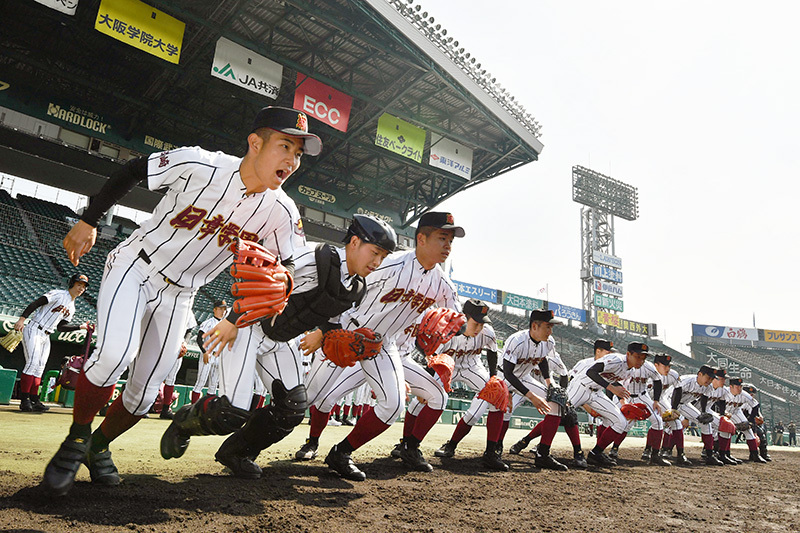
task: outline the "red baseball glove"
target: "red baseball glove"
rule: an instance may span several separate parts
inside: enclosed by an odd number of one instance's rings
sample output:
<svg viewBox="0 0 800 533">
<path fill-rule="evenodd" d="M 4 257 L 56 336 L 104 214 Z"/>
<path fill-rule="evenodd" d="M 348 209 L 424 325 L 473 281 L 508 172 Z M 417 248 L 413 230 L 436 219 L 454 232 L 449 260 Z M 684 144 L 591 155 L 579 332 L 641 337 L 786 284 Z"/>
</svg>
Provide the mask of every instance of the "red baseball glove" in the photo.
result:
<svg viewBox="0 0 800 533">
<path fill-rule="evenodd" d="M 419 326 L 416 341 L 417 347 L 427 356 L 433 355 L 440 346 L 453 338 L 467 321 L 466 316 L 453 310 L 441 307 L 434 309 L 428 310 L 424 316 Z"/>
<path fill-rule="evenodd" d="M 726 417 L 723 416 L 719 418 L 719 426 L 718 430 L 725 433 L 734 434 L 736 433 L 736 426 Z"/>
<path fill-rule="evenodd" d="M 436 372 L 440 378 L 446 392 L 451 392 L 451 378 L 455 365 L 454 359 L 449 354 L 441 353 L 430 356 L 427 358 L 428 366 Z"/>
<path fill-rule="evenodd" d="M 502 411 L 506 411 L 508 409 L 509 401 L 509 390 L 504 380 L 502 380 L 496 376 L 492 376 L 487 382 L 483 389 L 478 394 L 478 398 L 483 399 Z"/>
<path fill-rule="evenodd" d="M 274 316 L 281 313 L 285 307 L 293 286 L 293 280 L 287 269 L 279 263 L 273 254 L 255 242 L 245 240 L 235 239 L 231 247 L 234 254 L 234 263 L 229 271 L 236 281 L 231 288 L 231 294 L 237 298 L 232 306 L 234 313 L 244 313 L 236 320 L 236 326 L 242 328 L 257 322 L 264 318 Z"/>
<path fill-rule="evenodd" d="M 624 404 L 620 409 L 625 418 L 629 420 L 635 420 L 639 421 L 648 419 L 651 413 L 648 407 L 642 403 Z"/>
<path fill-rule="evenodd" d="M 382 344 L 382 336 L 367 328 L 359 328 L 355 330 L 336 329 L 326 332 L 323 337 L 322 348 L 324 357 L 340 367 L 352 367 L 357 362 L 376 355 L 380 352 Z"/>
</svg>

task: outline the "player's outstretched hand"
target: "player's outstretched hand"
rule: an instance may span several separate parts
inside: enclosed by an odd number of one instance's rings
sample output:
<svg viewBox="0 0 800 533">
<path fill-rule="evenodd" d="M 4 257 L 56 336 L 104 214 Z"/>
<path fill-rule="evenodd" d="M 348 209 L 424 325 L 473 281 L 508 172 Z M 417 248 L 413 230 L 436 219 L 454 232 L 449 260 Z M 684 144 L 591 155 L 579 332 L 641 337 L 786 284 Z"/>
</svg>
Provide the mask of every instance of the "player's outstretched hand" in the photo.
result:
<svg viewBox="0 0 800 533">
<path fill-rule="evenodd" d="M 322 347 L 323 334 L 320 329 L 316 329 L 308 333 L 300 340 L 300 347 L 304 355 L 309 355 Z"/>
<path fill-rule="evenodd" d="M 97 236 L 97 230 L 82 220 L 79 220 L 63 240 L 63 245 L 70 261 L 74 266 L 77 266 L 81 257 L 90 251 L 95 243 Z"/>
<path fill-rule="evenodd" d="M 238 328 L 232 323 L 224 319 L 202 336 L 205 340 L 203 347 L 207 353 L 219 356 L 226 347 L 232 348 L 237 336 Z"/>
<path fill-rule="evenodd" d="M 20 317 L 16 323 L 14 325 L 14 329 L 21 332 L 24 328 L 25 322 L 26 322 L 26 318 L 24 317 Z"/>
<path fill-rule="evenodd" d="M 615 385 L 611 384 L 606 388 L 620 399 L 626 399 L 630 398 L 630 392 L 621 385 Z"/>
<path fill-rule="evenodd" d="M 538 410 L 540 414 L 545 415 L 551 411 L 550 407 L 546 400 L 530 391 L 525 396 L 530 400 L 534 407 Z"/>
</svg>

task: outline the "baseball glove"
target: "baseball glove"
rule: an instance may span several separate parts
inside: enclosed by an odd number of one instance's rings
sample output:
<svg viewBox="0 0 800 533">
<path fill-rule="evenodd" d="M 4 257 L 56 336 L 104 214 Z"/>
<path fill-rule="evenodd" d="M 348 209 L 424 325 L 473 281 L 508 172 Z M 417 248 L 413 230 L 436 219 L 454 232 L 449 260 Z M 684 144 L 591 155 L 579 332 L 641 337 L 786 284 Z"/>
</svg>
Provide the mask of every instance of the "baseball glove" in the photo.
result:
<svg viewBox="0 0 800 533">
<path fill-rule="evenodd" d="M 700 414 L 697 418 L 697 422 L 701 424 L 706 424 L 710 423 L 713 419 L 713 415 L 711 413 L 705 412 Z"/>
<path fill-rule="evenodd" d="M 724 417 L 720 417 L 718 431 L 731 434 L 735 434 L 736 430 L 735 426 L 728 418 Z"/>
<path fill-rule="evenodd" d="M 188 348 L 185 342 L 182 342 L 180 349 L 179 348 L 178 358 L 181 358 L 185 356 L 188 351 Z"/>
<path fill-rule="evenodd" d="M 293 286 L 293 280 L 287 269 L 279 263 L 273 254 L 255 242 L 245 240 L 235 239 L 231 247 L 234 254 L 234 263 L 229 271 L 236 280 L 231 287 L 231 293 L 236 299 L 232 308 L 235 313 L 243 313 L 236 321 L 236 326 L 240 328 L 248 326 L 265 318 L 280 314 L 284 309 Z M 288 285 L 281 279 L 276 279 L 276 275 L 281 275 L 288 281 Z"/>
<path fill-rule="evenodd" d="M 667 422 L 677 420 L 681 416 L 679 410 L 668 409 L 663 412 L 661 416 L 663 421 Z"/>
<path fill-rule="evenodd" d="M 500 410 L 504 412 L 508 409 L 509 401 L 509 391 L 505 381 L 493 375 L 487 382 L 483 389 L 478 394 L 478 398 L 486 401 Z"/>
<path fill-rule="evenodd" d="M 322 342 L 322 350 L 325 358 L 340 367 L 349 367 L 354 366 L 356 362 L 375 356 L 380 352 L 382 344 L 382 336 L 367 328 L 359 328 L 355 330 L 338 329 L 330 330 L 324 334 Z"/>
<path fill-rule="evenodd" d="M 762 425 L 764 421 L 763 417 L 759 416 L 756 416 L 754 419 L 755 424 L 760 426 L 761 425 Z"/>
<path fill-rule="evenodd" d="M 620 410 L 627 420 L 635 420 L 639 421 L 648 419 L 651 413 L 647 405 L 640 403 L 629 403 L 621 406 Z"/>
<path fill-rule="evenodd" d="M 569 428 L 574 426 L 578 424 L 578 418 L 576 410 L 569 404 L 564 408 L 561 418 L 561 422 L 564 428 Z"/>
<path fill-rule="evenodd" d="M 566 407 L 568 399 L 566 391 L 562 388 L 556 387 L 551 384 L 547 389 L 546 400 L 557 404 L 562 407 Z"/>
<path fill-rule="evenodd" d="M 442 382 L 445 392 L 452 392 L 451 383 L 451 378 L 455 365 L 454 359 L 449 354 L 441 353 L 430 356 L 427 360 L 428 367 L 434 370 L 440 378 Z"/>
<path fill-rule="evenodd" d="M 746 431 L 750 429 L 750 423 L 746 421 L 744 422 L 740 422 L 736 424 L 735 425 L 736 430 L 742 432 Z"/>
<path fill-rule="evenodd" d="M 0 340 L 0 344 L 9 352 L 13 352 L 22 340 L 22 333 L 14 329 L 10 329 L 12 330 Z"/>
<path fill-rule="evenodd" d="M 417 346 L 426 356 L 430 356 L 434 354 L 440 345 L 447 342 L 454 337 L 466 322 L 466 316 L 453 310 L 441 307 L 434 309 L 428 310 L 419 325 L 416 341 Z"/>
</svg>

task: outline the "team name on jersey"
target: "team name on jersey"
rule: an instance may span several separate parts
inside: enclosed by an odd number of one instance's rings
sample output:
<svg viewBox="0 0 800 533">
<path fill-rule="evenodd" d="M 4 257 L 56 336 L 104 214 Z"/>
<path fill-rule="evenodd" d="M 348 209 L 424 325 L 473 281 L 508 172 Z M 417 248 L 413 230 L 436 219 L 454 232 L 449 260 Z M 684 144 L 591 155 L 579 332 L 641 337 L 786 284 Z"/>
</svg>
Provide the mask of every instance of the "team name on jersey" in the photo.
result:
<svg viewBox="0 0 800 533">
<path fill-rule="evenodd" d="M 630 383 L 632 383 L 643 384 L 647 382 L 649 378 L 647 377 L 631 377 L 630 379 L 629 377 Z"/>
<path fill-rule="evenodd" d="M 522 365 L 526 364 L 537 365 L 546 358 L 544 357 L 531 357 L 527 358 L 521 358 L 517 359 L 517 365 Z"/>
<path fill-rule="evenodd" d="M 198 225 L 203 224 L 198 231 L 198 240 L 202 240 L 217 233 L 218 246 L 222 247 L 226 246 L 232 242 L 234 238 L 238 237 L 242 239 L 256 242 L 260 239 L 257 234 L 242 230 L 240 226 L 231 222 L 225 224 L 225 217 L 219 214 L 210 218 L 206 218 L 208 211 L 190 204 L 174 217 L 170 221 L 170 225 L 178 229 L 186 229 L 190 231 L 194 230 Z"/>
<path fill-rule="evenodd" d="M 55 307 L 50 311 L 53 313 L 61 313 L 64 317 L 69 317 L 71 313 L 69 309 L 65 306 L 64 305 L 60 305 Z"/>
<path fill-rule="evenodd" d="M 600 375 L 605 379 L 610 382 L 615 382 L 619 381 L 619 382 L 623 381 L 624 378 L 618 377 L 615 373 L 611 372 L 601 372 Z"/>
<path fill-rule="evenodd" d="M 447 354 L 454 358 L 467 356 L 479 354 L 482 352 L 482 348 L 468 349 L 470 350 L 462 349 L 457 350 L 452 348 L 444 351 L 443 353 Z"/>
<path fill-rule="evenodd" d="M 386 294 L 381 297 L 379 301 L 383 304 L 400 302 L 401 303 L 408 303 L 410 308 L 415 310 L 420 314 L 433 304 L 437 300 L 434 298 L 427 297 L 422 293 L 417 292 L 412 289 L 394 288 Z"/>
</svg>

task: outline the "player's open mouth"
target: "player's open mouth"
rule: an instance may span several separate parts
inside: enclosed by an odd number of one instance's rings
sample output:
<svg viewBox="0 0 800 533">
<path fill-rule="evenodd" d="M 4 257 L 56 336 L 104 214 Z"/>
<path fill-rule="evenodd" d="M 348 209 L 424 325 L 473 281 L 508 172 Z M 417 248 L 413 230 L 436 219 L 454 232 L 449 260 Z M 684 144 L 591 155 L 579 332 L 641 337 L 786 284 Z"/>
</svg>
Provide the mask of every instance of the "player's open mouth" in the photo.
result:
<svg viewBox="0 0 800 533">
<path fill-rule="evenodd" d="M 284 176 L 285 172 L 284 170 L 277 170 L 276 173 L 277 177 L 282 180 Z"/>
</svg>

